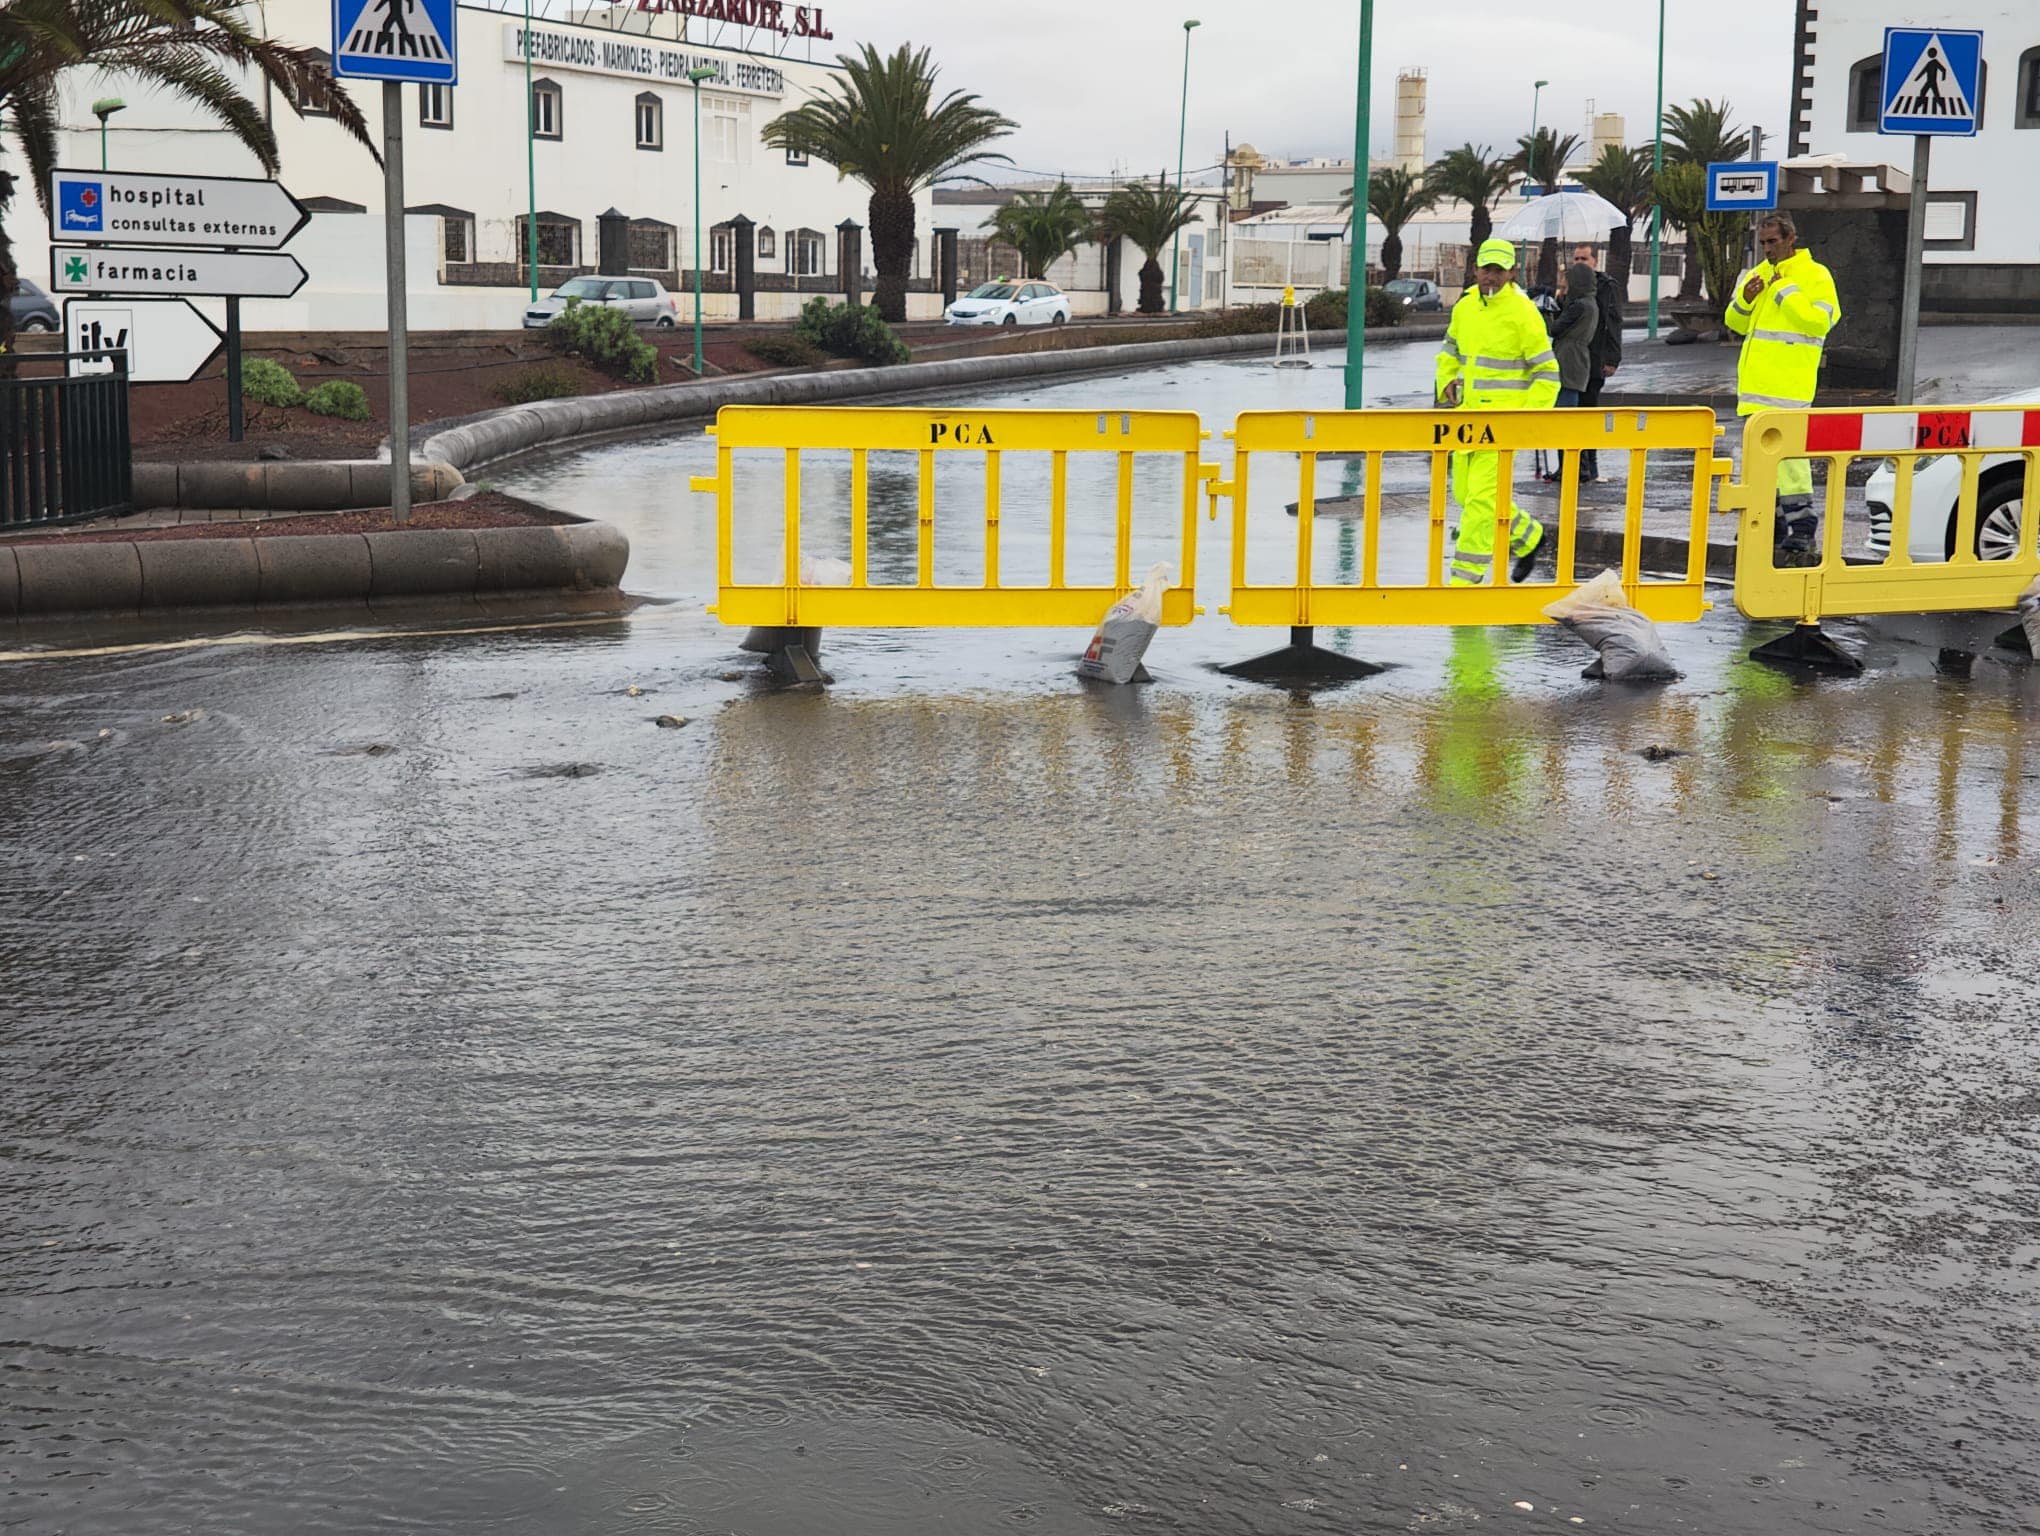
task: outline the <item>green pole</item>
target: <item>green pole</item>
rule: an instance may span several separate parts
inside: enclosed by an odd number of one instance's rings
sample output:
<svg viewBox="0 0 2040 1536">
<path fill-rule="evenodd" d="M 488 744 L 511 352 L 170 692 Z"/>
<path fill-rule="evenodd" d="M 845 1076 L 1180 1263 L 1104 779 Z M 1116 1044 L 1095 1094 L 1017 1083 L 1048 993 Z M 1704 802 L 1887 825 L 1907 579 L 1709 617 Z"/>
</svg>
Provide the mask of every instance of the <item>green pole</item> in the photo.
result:
<svg viewBox="0 0 2040 1536">
<path fill-rule="evenodd" d="M 1360 0 L 1358 71 L 1352 205 L 1353 248 L 1349 278 L 1347 330 L 1348 350 L 1345 372 L 1345 408 L 1352 411 L 1363 408 L 1364 337 L 1366 302 L 1366 220 L 1369 203 L 1369 179 L 1373 0 Z"/>
<path fill-rule="evenodd" d="M 106 171 L 108 167 L 107 144 L 107 132 L 108 118 L 103 114 L 100 118 L 101 126 L 102 172 Z"/>
<path fill-rule="evenodd" d="M 524 23 L 522 50 L 524 57 L 524 78 L 527 107 L 527 257 L 530 301 L 535 303 L 538 297 L 535 177 L 535 110 L 532 93 L 531 48 L 531 0 L 525 0 Z"/>
<path fill-rule="evenodd" d="M 1663 211 L 1659 190 L 1663 169 L 1663 97 L 1665 30 L 1665 0 L 1659 0 L 1659 16 L 1653 194 L 1651 271 L 1647 338 L 1655 340 L 1659 333 L 1659 298 L 1661 267 Z"/>
<path fill-rule="evenodd" d="M 1177 189 L 1181 197 L 1184 181 L 1184 165 L 1187 119 L 1187 85 L 1191 30 L 1201 24 L 1196 20 L 1186 20 L 1183 24 L 1185 40 L 1181 108 L 1179 114 L 1179 145 Z M 1173 315 L 1177 310 L 1177 290 L 1181 237 L 1180 226 L 1173 237 L 1170 276 L 1170 311 Z"/>
<path fill-rule="evenodd" d="M 688 72 L 694 95 L 693 173 L 694 187 L 694 243 L 693 278 L 694 324 L 693 369 L 697 379 L 704 375 L 703 330 L 702 304 L 703 297 L 701 231 L 701 195 L 699 137 L 700 131 L 700 88 L 703 80 L 714 76 L 714 69 L 698 68 Z"/>
</svg>

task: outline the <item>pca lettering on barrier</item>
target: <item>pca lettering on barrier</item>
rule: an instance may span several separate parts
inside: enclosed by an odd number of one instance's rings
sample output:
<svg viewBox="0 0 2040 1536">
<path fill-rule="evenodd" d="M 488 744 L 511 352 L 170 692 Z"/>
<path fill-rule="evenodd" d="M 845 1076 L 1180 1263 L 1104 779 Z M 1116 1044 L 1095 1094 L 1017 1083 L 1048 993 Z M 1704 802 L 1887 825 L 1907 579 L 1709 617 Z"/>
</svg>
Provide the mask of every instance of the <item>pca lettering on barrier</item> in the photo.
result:
<svg viewBox="0 0 2040 1536">
<path fill-rule="evenodd" d="M 1472 446 L 1494 444 L 1496 440 L 1491 423 L 1470 421 L 1456 423 L 1440 421 L 1433 424 L 1433 446 L 1442 445 L 1449 436 L 1461 445 Z"/>
<path fill-rule="evenodd" d="M 929 446 L 940 446 L 946 442 L 952 446 L 997 447 L 988 424 L 965 422 L 950 423 L 938 421 L 930 423 Z"/>
</svg>

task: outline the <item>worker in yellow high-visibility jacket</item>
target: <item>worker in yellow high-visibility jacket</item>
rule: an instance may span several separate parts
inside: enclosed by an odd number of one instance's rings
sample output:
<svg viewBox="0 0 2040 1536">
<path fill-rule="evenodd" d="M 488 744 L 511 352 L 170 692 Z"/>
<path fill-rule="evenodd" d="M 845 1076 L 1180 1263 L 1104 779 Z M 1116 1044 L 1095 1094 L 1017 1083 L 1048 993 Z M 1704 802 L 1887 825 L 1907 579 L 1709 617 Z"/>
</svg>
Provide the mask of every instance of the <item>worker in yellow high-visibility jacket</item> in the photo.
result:
<svg viewBox="0 0 2040 1536">
<path fill-rule="evenodd" d="M 1489 239 L 1478 249 L 1474 284 L 1454 306 L 1446 340 L 1436 364 L 1436 392 L 1442 405 L 1470 410 L 1509 411 L 1551 408 L 1558 394 L 1561 372 L 1540 312 L 1512 279 L 1517 263 L 1517 249 L 1507 240 Z M 1500 485 L 1500 454 L 1494 450 L 1465 450 L 1450 455 L 1452 492 L 1461 512 L 1448 578 L 1451 585 L 1479 585 L 1490 577 L 1499 504 L 1506 495 L 1510 516 L 1511 581 L 1526 579 L 1549 544 L 1545 527 L 1514 502 L 1511 488 Z"/>
<path fill-rule="evenodd" d="M 1809 408 L 1816 392 L 1825 339 L 1840 320 L 1838 294 L 1830 272 L 1796 244 L 1796 226 L 1788 213 L 1774 212 L 1761 216 L 1757 233 L 1763 260 L 1740 277 L 1724 317 L 1728 329 L 1744 338 L 1738 369 L 1738 414 L 1746 417 L 1765 408 Z M 1813 551 L 1818 521 L 1813 509 L 1811 464 L 1807 459 L 1782 460 L 1778 469 L 1775 543 L 1782 554 Z"/>
</svg>

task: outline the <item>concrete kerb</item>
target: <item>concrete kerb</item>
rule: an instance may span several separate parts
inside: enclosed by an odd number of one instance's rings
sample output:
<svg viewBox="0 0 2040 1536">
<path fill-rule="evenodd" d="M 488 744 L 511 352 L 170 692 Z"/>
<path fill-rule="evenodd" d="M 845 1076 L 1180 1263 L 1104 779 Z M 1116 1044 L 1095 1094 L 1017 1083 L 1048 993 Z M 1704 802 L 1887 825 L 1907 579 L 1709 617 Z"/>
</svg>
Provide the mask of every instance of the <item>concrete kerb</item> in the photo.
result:
<svg viewBox="0 0 2040 1536">
<path fill-rule="evenodd" d="M 173 506 L 196 509 L 295 511 L 326 511 L 374 508 L 390 505 L 390 469 L 387 459 L 240 463 L 206 461 L 182 464 L 136 463 L 133 467 L 133 503 L 138 509 Z M 464 481 L 456 468 L 447 464 L 413 460 L 412 477 L 415 500 L 441 500 Z"/>
<path fill-rule="evenodd" d="M 678 425 L 711 418 L 725 405 L 791 405 L 889 396 L 898 397 L 1029 378 L 1107 373 L 1186 360 L 1266 352 L 1272 356 L 1272 332 L 940 360 L 888 367 L 756 374 L 701 383 L 681 383 L 500 409 L 423 430 L 417 456 L 467 474 L 533 451 L 595 440 L 649 425 Z M 1343 343 L 1345 334 L 1322 331 L 1313 334 L 1314 343 L 1331 347 Z M 1395 340 L 1403 333 L 1388 327 L 1367 332 L 1369 341 Z"/>
</svg>

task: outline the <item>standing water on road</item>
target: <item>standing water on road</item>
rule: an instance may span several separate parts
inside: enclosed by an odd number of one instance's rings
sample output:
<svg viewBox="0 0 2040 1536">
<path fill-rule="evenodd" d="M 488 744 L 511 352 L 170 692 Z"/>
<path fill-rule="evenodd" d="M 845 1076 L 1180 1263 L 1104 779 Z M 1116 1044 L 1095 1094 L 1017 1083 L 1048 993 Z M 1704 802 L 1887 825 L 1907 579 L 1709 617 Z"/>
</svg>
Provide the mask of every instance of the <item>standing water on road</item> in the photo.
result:
<svg viewBox="0 0 2040 1536">
<path fill-rule="evenodd" d="M 1754 636 L 1727 614 L 1663 631 L 1684 681 L 1624 692 L 1580 682 L 1585 649 L 1557 630 L 1362 631 L 1326 639 L 1398 666 L 1346 691 L 1290 697 L 1209 670 L 1274 642 L 1219 618 L 1227 529 L 1206 524 L 1207 619 L 1155 640 L 1150 689 L 1084 690 L 1068 674 L 1082 637 L 1019 631 L 829 636 L 830 692 L 773 692 L 712 622 L 713 515 L 683 489 L 711 446 L 688 435 L 566 457 L 503 478 L 506 487 L 617 520 L 634 541 L 632 589 L 677 600 L 601 625 L 40 658 L 0 672 L 6 1011 L 0 1015 L 0 1529 L 42 1532 L 972 1533 L 1457 1531 L 1517 1518 L 1570 1529 L 1730 1533 L 2020 1530 L 2040 1494 L 2040 1196 L 2031 1177 L 2040 1029 L 2029 997 L 2040 801 L 2030 668 L 1986 657 L 1957 677 L 1928 650 L 1874 637 L 1864 678 L 1799 682 L 1741 660 Z M 987 396 L 985 403 L 1185 404 L 1208 420 L 1295 388 L 1335 405 L 1337 376 L 1201 366 Z"/>
</svg>

